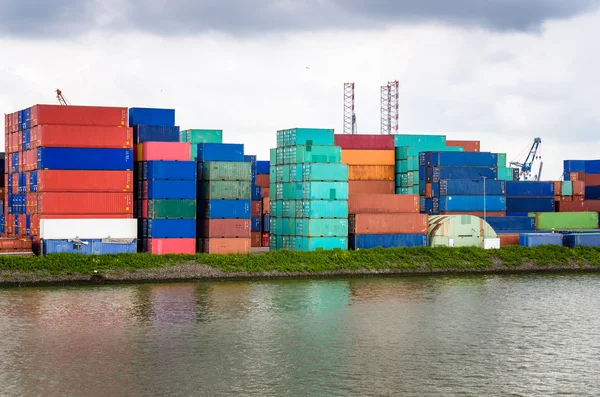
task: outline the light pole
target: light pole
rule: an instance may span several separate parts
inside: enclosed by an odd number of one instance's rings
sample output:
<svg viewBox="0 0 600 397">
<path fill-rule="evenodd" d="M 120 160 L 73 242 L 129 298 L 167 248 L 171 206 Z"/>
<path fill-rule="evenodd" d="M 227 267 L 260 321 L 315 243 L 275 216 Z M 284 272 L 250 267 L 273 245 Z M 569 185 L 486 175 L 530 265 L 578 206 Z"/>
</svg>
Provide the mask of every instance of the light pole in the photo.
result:
<svg viewBox="0 0 600 397">
<path fill-rule="evenodd" d="M 484 227 L 483 234 L 483 241 L 484 247 L 485 249 L 486 231 L 486 227 L 487 223 L 486 216 L 486 182 L 487 176 L 484 176 L 480 174 L 480 175 L 483 179 L 483 204 L 484 222 L 483 229 Z"/>
</svg>

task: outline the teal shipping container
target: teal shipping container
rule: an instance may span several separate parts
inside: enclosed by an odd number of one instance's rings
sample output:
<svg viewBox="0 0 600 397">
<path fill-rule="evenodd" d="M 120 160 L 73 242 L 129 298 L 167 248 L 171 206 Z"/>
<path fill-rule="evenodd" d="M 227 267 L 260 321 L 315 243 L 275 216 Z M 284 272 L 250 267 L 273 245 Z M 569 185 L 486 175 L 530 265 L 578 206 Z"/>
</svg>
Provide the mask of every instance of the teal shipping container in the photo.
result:
<svg viewBox="0 0 600 397">
<path fill-rule="evenodd" d="M 572 181 L 563 181 L 562 184 L 561 188 L 562 196 L 572 196 L 573 194 L 573 185 Z"/>
<path fill-rule="evenodd" d="M 188 130 L 180 131 L 180 141 L 184 142 L 188 142 L 193 144 L 212 143 L 223 143 L 223 130 L 205 129 L 190 129 Z"/>
<path fill-rule="evenodd" d="M 270 157 L 270 166 L 272 167 L 276 165 L 277 165 L 277 149 L 273 148 L 274 149 L 270 149 L 270 154 L 269 159 Z"/>
<path fill-rule="evenodd" d="M 282 231 L 277 229 L 277 219 L 273 218 L 275 217 L 270 217 L 269 220 L 269 226 L 271 235 L 274 235 L 281 234 Z"/>
<path fill-rule="evenodd" d="M 395 186 L 401 187 L 406 185 L 407 178 L 407 174 L 405 173 L 401 173 L 403 174 L 395 174 Z"/>
<path fill-rule="evenodd" d="M 296 237 L 296 251 L 309 251 L 332 250 L 348 250 L 348 239 L 344 237 L 345 238 L 327 237 Z"/>
<path fill-rule="evenodd" d="M 291 201 L 286 200 L 282 201 L 282 216 L 285 218 L 295 218 L 297 215 L 297 204 L 296 206 L 297 201 Z"/>
<path fill-rule="evenodd" d="M 507 162 L 507 157 L 506 153 L 498 153 L 497 156 L 497 166 L 499 167 L 506 168 Z"/>
<path fill-rule="evenodd" d="M 348 165 L 344 164 L 335 164 L 313 163 L 307 163 L 303 164 L 297 164 L 290 167 L 290 182 L 317 181 L 337 181 L 344 182 L 348 181 Z"/>
<path fill-rule="evenodd" d="M 348 201 L 344 200 L 295 200 L 296 209 L 295 216 L 303 218 L 348 218 Z"/>
<path fill-rule="evenodd" d="M 453 152 L 464 152 L 464 147 L 448 147 L 444 145 L 422 145 L 404 146 L 400 146 L 395 148 L 395 153 L 396 159 L 406 159 L 410 157 L 418 157 L 420 152 L 438 152 L 442 151 Z"/>
<path fill-rule="evenodd" d="M 416 186 L 406 187 L 402 187 L 396 186 L 395 190 L 396 194 L 409 194 L 413 195 L 414 194 L 418 195 L 419 193 L 419 186 L 414 185 Z"/>
<path fill-rule="evenodd" d="M 394 134 L 394 143 L 395 147 L 406 146 L 445 146 L 446 142 L 446 135 L 422 135 L 400 134 Z"/>
<path fill-rule="evenodd" d="M 302 128 L 294 128 L 290 129 L 277 131 L 277 147 L 285 147 L 301 145 L 305 145 L 309 146 L 314 145 L 319 145 L 334 146 L 334 129 Z"/>
<path fill-rule="evenodd" d="M 296 248 L 296 237 L 294 236 L 283 236 L 282 239 L 282 249 L 289 250 L 295 250 Z"/>
<path fill-rule="evenodd" d="M 313 146 L 295 146 L 284 149 L 284 164 L 315 163 L 341 163 L 341 148 L 336 146 L 323 146 L 315 145 Z"/>
<path fill-rule="evenodd" d="M 396 160 L 395 165 L 395 172 L 396 174 L 405 173 L 408 171 L 408 161 L 406 160 Z"/>
<path fill-rule="evenodd" d="M 513 169 L 511 168 L 499 167 L 498 170 L 498 175 L 497 180 L 506 181 L 513 181 Z"/>
<path fill-rule="evenodd" d="M 290 181 L 290 174 L 291 166 L 289 165 L 284 165 L 282 166 L 281 167 L 281 181 L 284 183 L 289 183 Z"/>
<path fill-rule="evenodd" d="M 296 221 L 296 235 L 304 237 L 348 237 L 348 219 L 322 219 L 298 218 Z"/>
<path fill-rule="evenodd" d="M 348 200 L 348 182 L 303 182 L 301 183 L 296 183 L 296 199 L 300 200 Z"/>
</svg>

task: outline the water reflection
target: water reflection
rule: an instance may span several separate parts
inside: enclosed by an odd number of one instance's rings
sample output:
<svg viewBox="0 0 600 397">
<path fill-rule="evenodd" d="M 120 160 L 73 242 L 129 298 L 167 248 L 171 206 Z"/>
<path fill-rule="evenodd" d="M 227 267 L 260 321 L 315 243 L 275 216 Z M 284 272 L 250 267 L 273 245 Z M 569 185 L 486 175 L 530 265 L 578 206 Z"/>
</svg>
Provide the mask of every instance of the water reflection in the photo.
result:
<svg viewBox="0 0 600 397">
<path fill-rule="evenodd" d="M 307 281 L 229 282 L 66 288 L 35 288 L 0 290 L 0 396 L 43 396 L 233 395 L 458 395 L 555 394 L 594 395 L 600 385 L 597 375 L 597 353 L 600 348 L 600 319 L 595 315 L 600 299 L 597 275 L 560 276 L 425 277 Z"/>
</svg>

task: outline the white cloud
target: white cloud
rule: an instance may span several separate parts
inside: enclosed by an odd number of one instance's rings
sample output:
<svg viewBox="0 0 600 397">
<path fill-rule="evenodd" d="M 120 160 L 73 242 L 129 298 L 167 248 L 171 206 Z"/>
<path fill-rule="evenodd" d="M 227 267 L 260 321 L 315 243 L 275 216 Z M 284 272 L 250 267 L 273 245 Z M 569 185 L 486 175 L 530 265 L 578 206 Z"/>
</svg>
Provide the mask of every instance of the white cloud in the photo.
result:
<svg viewBox="0 0 600 397">
<path fill-rule="evenodd" d="M 483 150 L 509 153 L 509 159 L 519 154 L 538 136 L 543 138 L 544 177 L 555 178 L 561 173 L 563 158 L 596 158 L 597 131 L 600 124 L 600 117 L 595 110 L 600 59 L 593 42 L 600 30 L 600 13 L 591 13 L 568 20 L 545 23 L 540 34 L 516 33 L 507 34 L 480 29 L 469 30 L 432 24 L 403 26 L 387 30 L 346 32 L 334 30 L 309 33 L 270 34 L 245 40 L 218 34 L 165 38 L 139 34 L 90 34 L 71 41 L 24 41 L 0 38 L 0 49 L 11 56 L 0 65 L 0 107 L 5 113 L 37 103 L 55 103 L 54 90 L 59 87 L 73 104 L 94 105 L 169 107 L 177 109 L 177 122 L 184 128 L 223 128 L 226 141 L 245 143 L 247 152 L 266 159 L 277 129 L 299 126 L 334 128 L 339 132 L 342 125 L 342 86 L 345 81 L 356 81 L 356 105 L 360 133 L 379 133 L 379 86 L 397 78 L 400 82 L 400 130 L 406 133 L 447 133 L 451 139 L 481 139 Z"/>
</svg>

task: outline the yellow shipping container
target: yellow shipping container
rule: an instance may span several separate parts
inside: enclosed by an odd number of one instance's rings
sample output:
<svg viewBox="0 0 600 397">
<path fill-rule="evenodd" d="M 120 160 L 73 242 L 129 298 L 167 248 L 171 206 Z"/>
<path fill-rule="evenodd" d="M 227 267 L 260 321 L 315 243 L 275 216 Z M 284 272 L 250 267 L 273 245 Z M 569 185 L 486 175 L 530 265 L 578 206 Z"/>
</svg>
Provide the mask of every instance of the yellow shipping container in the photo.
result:
<svg viewBox="0 0 600 397">
<path fill-rule="evenodd" d="M 342 150 L 342 163 L 350 165 L 384 165 L 395 166 L 395 150 Z"/>
<path fill-rule="evenodd" d="M 384 165 L 349 165 L 348 168 L 348 179 L 351 181 L 395 181 L 395 171 L 394 166 Z"/>
</svg>

